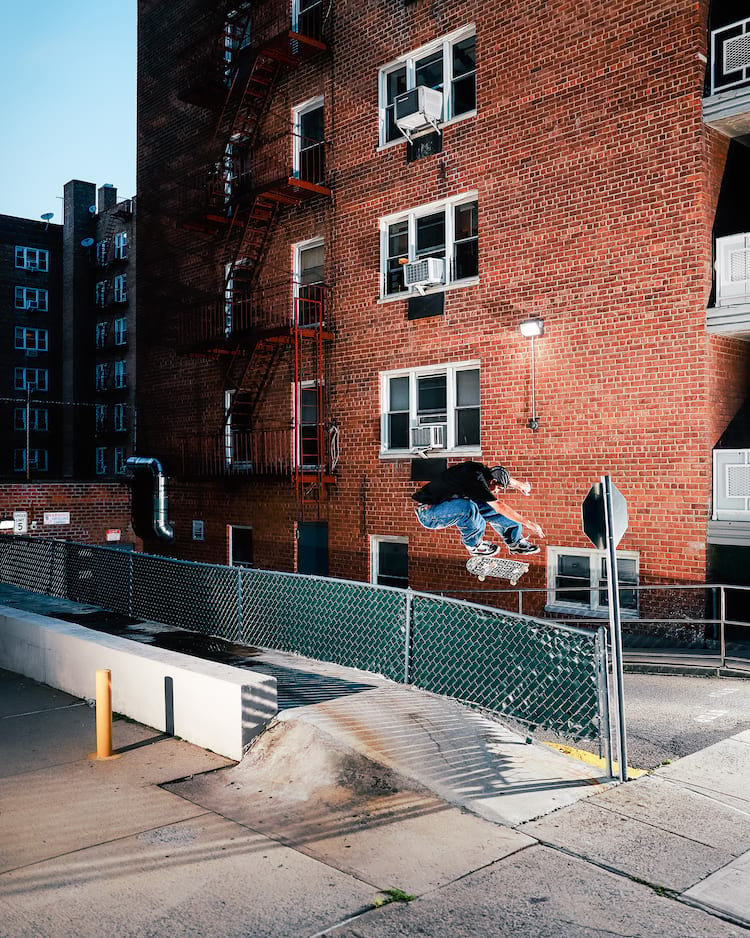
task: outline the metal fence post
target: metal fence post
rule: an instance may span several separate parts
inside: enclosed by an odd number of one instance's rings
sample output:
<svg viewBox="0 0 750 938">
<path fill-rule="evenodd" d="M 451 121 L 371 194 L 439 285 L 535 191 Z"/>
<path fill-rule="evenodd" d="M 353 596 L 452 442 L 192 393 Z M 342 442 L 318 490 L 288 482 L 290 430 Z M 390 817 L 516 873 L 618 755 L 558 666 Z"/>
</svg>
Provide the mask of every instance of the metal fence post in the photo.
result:
<svg viewBox="0 0 750 938">
<path fill-rule="evenodd" d="M 242 569 L 238 567 L 237 570 L 237 640 L 241 645 L 243 642 L 243 580 Z"/>
<path fill-rule="evenodd" d="M 412 631 L 413 593 L 408 587 L 405 591 L 405 625 L 404 648 L 404 678 L 403 682 L 407 684 L 411 683 L 411 653 Z"/>
<path fill-rule="evenodd" d="M 720 587 L 720 647 L 721 667 L 726 669 L 726 589 L 723 583 Z"/>
</svg>

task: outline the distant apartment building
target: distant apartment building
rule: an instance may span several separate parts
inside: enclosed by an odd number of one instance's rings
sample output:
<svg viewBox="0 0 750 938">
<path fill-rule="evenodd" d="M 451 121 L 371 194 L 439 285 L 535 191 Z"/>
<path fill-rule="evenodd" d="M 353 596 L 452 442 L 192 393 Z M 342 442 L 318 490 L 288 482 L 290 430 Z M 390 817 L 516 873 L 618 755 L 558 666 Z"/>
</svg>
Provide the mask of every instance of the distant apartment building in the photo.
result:
<svg viewBox="0 0 750 938">
<path fill-rule="evenodd" d="M 108 184 L 97 189 L 90 183 L 74 180 L 65 185 L 63 225 L 0 215 L 0 441 L 0 475 L 8 480 L 123 477 L 125 460 L 133 451 L 135 350 L 134 343 L 134 200 L 117 200 L 117 190 Z"/>
<path fill-rule="evenodd" d="M 63 388 L 66 399 L 87 404 L 66 410 L 66 427 L 64 459 L 65 473 L 76 477 L 123 476 L 125 461 L 132 453 L 135 428 L 134 391 L 135 361 L 135 199 L 118 200 L 116 187 L 103 185 L 97 191 L 92 183 L 73 180 L 64 187 L 65 218 L 63 236 Z"/>
<path fill-rule="evenodd" d="M 607 614 L 604 557 L 581 532 L 581 505 L 591 484 L 609 472 L 628 501 L 629 525 L 619 549 L 621 584 L 704 583 L 707 576 L 750 578 L 750 434 L 740 414 L 750 391 L 750 18 L 729 0 L 559 3 L 551 16 L 537 4 L 422 0 L 307 0 L 217 3 L 206 0 L 139 0 L 139 359 L 139 453 L 159 460 L 167 475 L 174 542 L 146 544 L 191 559 L 244 563 L 432 589 L 467 586 L 466 553 L 455 533 L 423 530 L 413 512 L 412 492 L 441 469 L 466 458 L 504 464 L 535 487 L 520 509 L 540 522 L 548 534 L 524 584 L 539 588 L 551 612 Z"/>
<path fill-rule="evenodd" d="M 7 478 L 58 477 L 62 472 L 63 427 L 60 401 L 62 393 L 62 226 L 0 214 L 0 440 L 0 475 Z"/>
</svg>

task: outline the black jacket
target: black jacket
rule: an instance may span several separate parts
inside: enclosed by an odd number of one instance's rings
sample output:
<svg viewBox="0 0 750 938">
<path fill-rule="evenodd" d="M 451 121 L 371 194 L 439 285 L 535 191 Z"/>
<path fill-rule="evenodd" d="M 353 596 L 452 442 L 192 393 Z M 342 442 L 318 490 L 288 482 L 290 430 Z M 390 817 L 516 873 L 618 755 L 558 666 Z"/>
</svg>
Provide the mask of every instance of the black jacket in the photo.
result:
<svg viewBox="0 0 750 938">
<path fill-rule="evenodd" d="M 470 499 L 480 504 L 495 500 L 496 496 L 489 487 L 493 480 L 489 467 L 474 461 L 466 461 L 443 471 L 439 476 L 412 495 L 414 500 L 422 504 L 438 504 L 456 496 Z"/>
</svg>

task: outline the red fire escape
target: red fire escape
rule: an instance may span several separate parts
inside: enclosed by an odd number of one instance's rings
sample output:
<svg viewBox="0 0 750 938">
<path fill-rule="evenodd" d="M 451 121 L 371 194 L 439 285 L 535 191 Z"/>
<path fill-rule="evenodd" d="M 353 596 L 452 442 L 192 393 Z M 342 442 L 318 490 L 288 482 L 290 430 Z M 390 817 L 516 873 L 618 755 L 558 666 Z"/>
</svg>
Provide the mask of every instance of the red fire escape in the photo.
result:
<svg viewBox="0 0 750 938">
<path fill-rule="evenodd" d="M 271 286 L 264 261 L 272 226 L 285 207 L 332 195 L 326 183 L 325 146 L 321 126 L 312 137 L 302 136 L 299 128 L 290 128 L 288 113 L 277 119 L 271 108 L 274 91 L 282 72 L 325 50 L 323 4 L 306 0 L 294 22 L 276 9 L 270 21 L 260 23 L 257 4 L 234 5 L 214 37 L 193 47 L 183 98 L 217 114 L 212 148 L 217 160 L 185 182 L 182 191 L 182 223 L 214 238 L 224 262 L 225 276 L 220 296 L 189 309 L 180 319 L 180 350 L 185 354 L 221 361 L 226 405 L 223 424 L 214 435 L 184 442 L 183 471 L 213 475 L 260 474 L 292 477 L 300 510 L 311 504 L 318 510 L 333 479 L 337 445 L 336 431 L 327 421 L 324 378 L 326 349 L 333 338 L 324 284 L 293 282 L 289 272 Z M 267 428 L 263 415 L 265 397 L 282 360 L 290 355 L 294 384 L 291 427 Z"/>
</svg>

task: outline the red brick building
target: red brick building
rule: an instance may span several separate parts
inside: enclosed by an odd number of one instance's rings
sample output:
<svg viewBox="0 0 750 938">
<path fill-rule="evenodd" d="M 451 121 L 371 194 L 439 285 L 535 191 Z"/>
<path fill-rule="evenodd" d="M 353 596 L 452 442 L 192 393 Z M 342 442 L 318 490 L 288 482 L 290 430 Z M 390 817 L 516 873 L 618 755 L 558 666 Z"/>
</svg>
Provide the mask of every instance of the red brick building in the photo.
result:
<svg viewBox="0 0 750 938">
<path fill-rule="evenodd" d="M 528 3 L 398 0 L 219 3 L 203 0 L 139 0 L 139 138 L 138 453 L 158 459 L 165 469 L 174 541 L 146 540 L 146 548 L 197 560 L 239 562 L 426 588 L 471 587 L 463 567 L 466 555 L 455 532 L 427 532 L 416 522 L 409 496 L 437 468 L 469 457 L 504 464 L 535 487 L 521 509 L 543 525 L 548 539 L 524 583 L 546 588 L 553 608 L 556 586 L 582 586 L 572 608 L 596 606 L 602 559 L 581 532 L 581 503 L 592 483 L 608 471 L 628 501 L 630 524 L 620 548 L 625 582 L 699 582 L 727 571 L 750 551 L 749 437 L 735 418 L 748 394 L 750 315 L 749 230 L 750 26 L 735 3 L 640 0 L 628 4 L 563 0 L 552 9 Z M 713 451 L 723 439 L 727 456 L 714 494 Z M 531 342 L 518 329 L 526 319 L 543 320 L 543 334 Z"/>
</svg>

